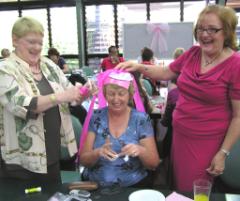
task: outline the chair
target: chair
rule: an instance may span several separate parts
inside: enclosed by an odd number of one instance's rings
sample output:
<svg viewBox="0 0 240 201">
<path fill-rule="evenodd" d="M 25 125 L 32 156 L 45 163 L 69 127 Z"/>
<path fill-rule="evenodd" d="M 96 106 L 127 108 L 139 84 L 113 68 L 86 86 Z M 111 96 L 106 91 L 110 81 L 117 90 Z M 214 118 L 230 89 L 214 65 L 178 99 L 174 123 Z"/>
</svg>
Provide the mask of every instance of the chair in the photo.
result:
<svg viewBox="0 0 240 201">
<path fill-rule="evenodd" d="M 236 192 L 240 193 L 240 173 L 239 175 L 240 167 L 240 159 L 239 155 L 240 151 L 240 138 L 235 145 L 232 147 L 230 155 L 226 158 L 225 165 L 225 169 L 223 174 L 221 175 L 220 176 L 221 181 L 224 183 L 227 191 Z"/>
<path fill-rule="evenodd" d="M 70 183 L 74 182 L 81 181 L 81 176 L 80 172 L 76 170 L 77 171 L 65 171 L 61 170 L 61 177 L 62 183 Z"/>
<path fill-rule="evenodd" d="M 70 156 L 68 152 L 68 151 L 67 147 L 61 147 L 61 153 L 60 164 L 61 170 L 74 170 L 76 169 L 75 158 L 76 160 L 76 155 L 71 157 Z M 71 115 L 73 127 L 75 136 L 78 145 L 79 147 L 80 132 L 81 134 L 82 127 L 79 121 L 75 116 Z"/>
<path fill-rule="evenodd" d="M 75 82 L 81 83 L 83 86 L 87 81 L 86 80 L 81 74 L 77 73 L 72 73 L 68 78 L 69 81 L 74 85 L 77 83 Z"/>
<path fill-rule="evenodd" d="M 88 67 L 89 66 L 86 66 L 82 67 L 83 74 L 87 77 L 90 77 L 94 75 L 94 73 L 93 69 Z"/>
<path fill-rule="evenodd" d="M 70 156 L 66 147 L 61 147 L 61 157 L 60 161 L 61 167 L 61 175 L 62 183 L 67 183 L 71 182 L 80 181 L 81 179 L 80 173 L 78 169 L 77 171 L 76 168 L 75 162 L 76 156 L 70 157 Z M 79 142 L 81 130 L 82 130 L 82 126 L 78 119 L 75 116 L 71 115 L 72 122 L 75 136 L 77 142 L 79 147 Z"/>
<path fill-rule="evenodd" d="M 142 79 L 142 81 L 144 88 L 145 88 L 148 95 L 151 96 L 153 95 L 153 89 L 149 81 L 145 79 Z"/>
</svg>

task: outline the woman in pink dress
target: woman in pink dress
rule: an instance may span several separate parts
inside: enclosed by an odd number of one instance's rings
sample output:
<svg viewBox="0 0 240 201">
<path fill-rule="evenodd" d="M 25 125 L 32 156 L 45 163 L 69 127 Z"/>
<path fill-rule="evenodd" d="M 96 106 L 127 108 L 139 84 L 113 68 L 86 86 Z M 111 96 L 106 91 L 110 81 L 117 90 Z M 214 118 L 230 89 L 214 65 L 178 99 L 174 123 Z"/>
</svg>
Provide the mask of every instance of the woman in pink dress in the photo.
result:
<svg viewBox="0 0 240 201">
<path fill-rule="evenodd" d="M 132 71 L 137 70 L 152 78 L 164 80 L 172 79 L 178 75 L 179 98 L 173 116 L 173 142 L 171 151 L 173 166 L 175 188 L 181 191 L 192 191 L 193 181 L 199 178 L 206 178 L 211 180 L 215 177 L 223 173 L 225 166 L 225 160 L 235 142 L 239 139 L 240 133 L 239 124 L 240 126 L 240 54 L 235 51 L 236 47 L 236 28 L 238 20 L 236 14 L 233 9 L 218 5 L 209 5 L 200 13 L 194 32 L 195 39 L 199 42 L 199 46 L 194 46 L 187 51 L 167 67 L 151 66 L 129 62 L 119 64 L 116 68 L 125 69 Z"/>
</svg>

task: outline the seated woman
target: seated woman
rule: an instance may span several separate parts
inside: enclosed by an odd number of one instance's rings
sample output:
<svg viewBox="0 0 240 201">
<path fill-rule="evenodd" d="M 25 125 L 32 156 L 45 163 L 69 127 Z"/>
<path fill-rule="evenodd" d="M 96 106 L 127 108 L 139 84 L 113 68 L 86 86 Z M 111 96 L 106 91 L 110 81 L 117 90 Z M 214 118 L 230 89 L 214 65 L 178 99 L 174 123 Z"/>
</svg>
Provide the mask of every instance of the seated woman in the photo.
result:
<svg viewBox="0 0 240 201">
<path fill-rule="evenodd" d="M 156 62 L 156 58 L 154 58 L 154 53 L 150 48 L 144 47 L 141 51 L 141 56 L 142 60 L 141 63 L 147 65 L 154 65 Z M 149 80 L 147 81 L 151 84 L 153 91 L 153 95 L 159 95 L 159 94 L 156 89 L 156 80 L 150 78 L 146 76 L 143 76 L 143 79 Z"/>
<path fill-rule="evenodd" d="M 66 62 L 62 56 L 61 58 L 59 51 L 55 48 L 51 47 L 50 49 L 49 47 L 48 53 L 48 57 L 61 68 L 64 73 L 68 73 L 69 69 L 69 68 Z"/>
<path fill-rule="evenodd" d="M 103 89 L 100 88 L 100 94 L 102 89 L 108 106 L 101 109 L 96 110 L 93 114 L 91 118 L 88 130 L 88 134 L 83 148 L 80 154 L 80 163 L 87 168 L 83 176 L 86 179 L 97 182 L 101 186 L 111 186 L 115 184 L 122 186 L 127 186 L 150 187 L 152 181 L 148 175 L 147 169 L 152 170 L 156 168 L 160 161 L 155 142 L 154 135 L 149 116 L 145 113 L 130 107 L 129 104 L 134 95 L 133 78 L 130 73 L 113 71 L 102 80 Z"/>
<path fill-rule="evenodd" d="M 104 58 L 102 62 L 101 63 L 101 67 L 102 71 L 106 71 L 107 70 L 112 69 L 119 63 L 124 61 L 124 58 L 119 56 L 118 48 L 115 46 L 110 46 L 108 49 L 108 53 L 109 53 L 108 57 Z"/>
</svg>

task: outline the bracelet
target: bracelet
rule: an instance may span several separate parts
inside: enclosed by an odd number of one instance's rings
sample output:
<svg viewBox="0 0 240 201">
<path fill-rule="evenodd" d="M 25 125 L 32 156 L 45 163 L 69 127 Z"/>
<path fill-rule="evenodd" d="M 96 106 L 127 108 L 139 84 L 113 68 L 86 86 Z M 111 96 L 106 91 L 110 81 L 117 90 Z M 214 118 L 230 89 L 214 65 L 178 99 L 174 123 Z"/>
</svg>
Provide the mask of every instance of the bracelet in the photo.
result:
<svg viewBox="0 0 240 201">
<path fill-rule="evenodd" d="M 225 149 L 222 148 L 221 151 L 227 156 L 231 155 L 230 154 L 230 152 Z"/>
<path fill-rule="evenodd" d="M 50 96 L 50 100 L 53 105 L 56 105 L 57 103 L 56 95 L 55 94 L 51 94 Z"/>
</svg>

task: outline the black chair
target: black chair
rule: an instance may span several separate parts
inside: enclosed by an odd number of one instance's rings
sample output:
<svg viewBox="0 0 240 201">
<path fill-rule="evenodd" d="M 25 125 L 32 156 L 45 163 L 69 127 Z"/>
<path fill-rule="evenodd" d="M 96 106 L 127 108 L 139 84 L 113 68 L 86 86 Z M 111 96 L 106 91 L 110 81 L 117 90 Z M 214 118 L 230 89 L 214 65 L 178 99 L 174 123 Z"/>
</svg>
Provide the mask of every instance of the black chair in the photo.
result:
<svg viewBox="0 0 240 201">
<path fill-rule="evenodd" d="M 71 158 L 68 152 L 67 147 L 61 147 L 61 153 L 60 164 L 61 170 L 74 170 L 76 169 L 75 158 L 76 160 L 76 155 L 75 155 L 72 157 Z M 72 123 L 76 140 L 78 144 L 78 148 L 79 146 L 80 135 L 82 130 L 82 126 L 78 119 L 72 115 L 71 117 L 72 121 Z"/>
<path fill-rule="evenodd" d="M 81 105 L 71 106 L 70 104 L 70 110 L 71 114 L 78 118 L 78 119 L 83 126 L 84 122 L 84 121 L 86 117 L 87 113 L 86 109 Z M 76 82 L 81 83 L 83 85 L 87 82 L 85 78 L 79 73 L 74 73 L 70 75 L 68 79 L 69 79 L 70 83 L 71 82 L 74 86 Z"/>
<path fill-rule="evenodd" d="M 76 82 L 81 83 L 83 85 L 88 81 L 79 73 L 72 73 L 69 77 L 68 79 L 74 86 Z"/>
<path fill-rule="evenodd" d="M 217 190 L 218 191 L 226 193 L 240 193 L 240 155 L 239 157 L 240 149 L 240 140 L 238 140 L 236 144 L 232 147 L 230 155 L 226 158 L 225 164 L 225 168 L 224 173 L 217 178 L 216 182 L 215 182 Z"/>
</svg>

